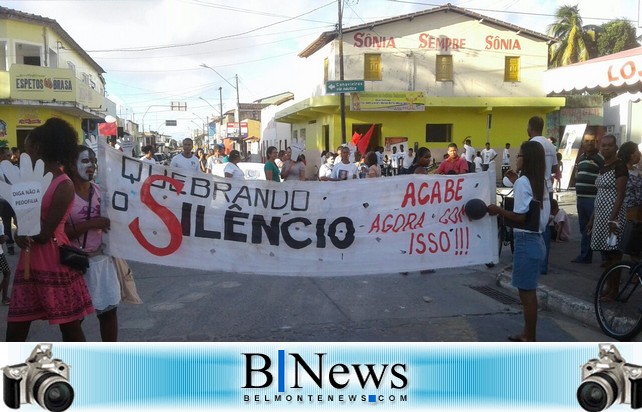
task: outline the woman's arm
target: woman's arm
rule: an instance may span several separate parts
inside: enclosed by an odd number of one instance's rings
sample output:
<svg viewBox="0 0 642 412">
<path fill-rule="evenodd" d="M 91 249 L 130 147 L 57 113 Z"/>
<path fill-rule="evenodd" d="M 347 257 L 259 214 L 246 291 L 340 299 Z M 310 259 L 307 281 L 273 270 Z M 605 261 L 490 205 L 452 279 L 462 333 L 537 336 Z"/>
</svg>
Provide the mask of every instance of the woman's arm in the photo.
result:
<svg viewBox="0 0 642 412">
<path fill-rule="evenodd" d="M 40 234 L 31 237 L 36 243 L 46 243 L 53 237 L 55 229 L 59 225 L 73 200 L 75 195 L 74 187 L 72 181 L 65 181 L 58 186 L 55 191 L 52 198 L 52 202 L 47 212 L 47 216 L 42 225 Z"/>
<path fill-rule="evenodd" d="M 617 177 L 616 182 L 616 198 L 610 215 L 609 216 L 609 225 L 608 225 L 610 233 L 616 233 L 619 228 L 618 218 L 625 197 L 628 175 Z"/>
<path fill-rule="evenodd" d="M 108 217 L 96 216 L 98 217 L 93 217 L 88 220 L 84 220 L 79 222 L 74 222 L 73 225 L 70 218 L 65 225 L 65 233 L 69 239 L 75 239 L 80 237 L 90 230 L 110 230 L 110 221 Z"/>
</svg>

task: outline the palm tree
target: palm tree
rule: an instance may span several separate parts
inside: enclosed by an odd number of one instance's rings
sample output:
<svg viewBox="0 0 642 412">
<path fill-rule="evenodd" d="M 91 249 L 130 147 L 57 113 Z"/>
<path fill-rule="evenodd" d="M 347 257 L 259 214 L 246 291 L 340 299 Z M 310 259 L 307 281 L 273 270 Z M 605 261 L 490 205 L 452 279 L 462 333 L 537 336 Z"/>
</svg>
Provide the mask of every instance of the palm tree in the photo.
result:
<svg viewBox="0 0 642 412">
<path fill-rule="evenodd" d="M 550 46 L 549 58 L 549 66 L 553 67 L 557 67 L 588 60 L 590 57 L 586 40 L 586 34 L 583 27 L 578 5 L 572 6 L 566 5 L 560 7 L 556 13 L 556 21 L 548 27 L 549 35 L 560 40 Z"/>
</svg>

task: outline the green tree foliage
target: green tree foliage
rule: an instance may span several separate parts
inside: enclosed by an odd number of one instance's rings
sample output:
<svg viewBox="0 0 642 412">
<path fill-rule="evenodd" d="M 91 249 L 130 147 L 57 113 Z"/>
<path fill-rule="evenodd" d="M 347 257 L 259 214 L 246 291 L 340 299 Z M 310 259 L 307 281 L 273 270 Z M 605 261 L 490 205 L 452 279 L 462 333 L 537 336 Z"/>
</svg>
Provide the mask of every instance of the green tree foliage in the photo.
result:
<svg viewBox="0 0 642 412">
<path fill-rule="evenodd" d="M 601 29 L 597 38 L 597 56 L 604 56 L 640 46 L 636 39 L 636 29 L 628 20 L 622 19 L 618 19 L 601 25 Z"/>
<path fill-rule="evenodd" d="M 588 60 L 590 57 L 587 45 L 587 36 L 584 31 L 578 5 L 572 6 L 566 5 L 560 7 L 556 13 L 556 21 L 547 28 L 550 36 L 557 38 L 559 42 L 554 43 L 550 46 L 549 57 L 549 67 L 556 67 L 563 66 L 579 62 Z"/>
</svg>

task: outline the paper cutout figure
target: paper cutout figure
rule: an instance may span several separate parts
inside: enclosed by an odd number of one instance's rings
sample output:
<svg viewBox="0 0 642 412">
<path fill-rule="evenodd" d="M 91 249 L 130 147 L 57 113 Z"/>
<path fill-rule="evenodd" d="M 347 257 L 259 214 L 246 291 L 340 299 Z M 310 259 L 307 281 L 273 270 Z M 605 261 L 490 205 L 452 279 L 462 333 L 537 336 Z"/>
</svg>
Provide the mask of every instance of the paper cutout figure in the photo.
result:
<svg viewBox="0 0 642 412">
<path fill-rule="evenodd" d="M 45 164 L 40 158 L 34 165 L 28 153 L 21 153 L 19 167 L 14 166 L 10 161 L 5 160 L 0 163 L 0 168 L 4 176 L 0 177 L 0 195 L 11 204 L 15 212 L 18 225 L 17 234 L 21 236 L 31 236 L 39 234 L 41 230 L 41 207 L 42 199 L 51 181 L 53 176 L 50 172 L 44 173 Z"/>
<path fill-rule="evenodd" d="M 295 143 L 290 146 L 291 148 L 291 160 L 296 161 L 300 154 L 301 155 L 304 151 L 304 147 L 298 143 Z"/>
<path fill-rule="evenodd" d="M 90 148 L 96 153 L 97 153 L 98 147 L 98 142 L 96 136 L 92 135 L 91 135 L 86 139 L 85 140 L 85 146 L 86 146 Z"/>
</svg>

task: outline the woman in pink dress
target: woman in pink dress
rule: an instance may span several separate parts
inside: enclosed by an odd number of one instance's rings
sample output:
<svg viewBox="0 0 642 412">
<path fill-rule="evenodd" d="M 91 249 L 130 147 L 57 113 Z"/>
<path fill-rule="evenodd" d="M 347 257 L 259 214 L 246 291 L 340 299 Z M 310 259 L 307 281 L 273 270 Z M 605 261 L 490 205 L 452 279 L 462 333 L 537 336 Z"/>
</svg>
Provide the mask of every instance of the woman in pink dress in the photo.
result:
<svg viewBox="0 0 642 412">
<path fill-rule="evenodd" d="M 61 264 L 58 244 L 70 244 L 64 229 L 64 225 L 70 211 L 75 194 L 73 183 L 62 170 L 69 169 L 75 163 L 78 134 L 68 122 L 58 118 L 50 118 L 42 125 L 33 130 L 25 140 L 25 149 L 33 161 L 40 159 L 45 163 L 45 172 L 53 173 L 53 178 L 42 199 L 41 214 L 41 232 L 34 236 L 16 236 L 16 244 L 22 249 L 14 279 L 12 297 L 9 308 L 6 341 L 26 341 L 32 320 L 47 320 L 50 324 L 59 326 L 63 341 L 86 341 L 81 325 L 82 318 L 95 311 L 82 273 Z M 25 261 L 27 251 L 30 262 L 29 277 L 25 277 Z"/>
</svg>

